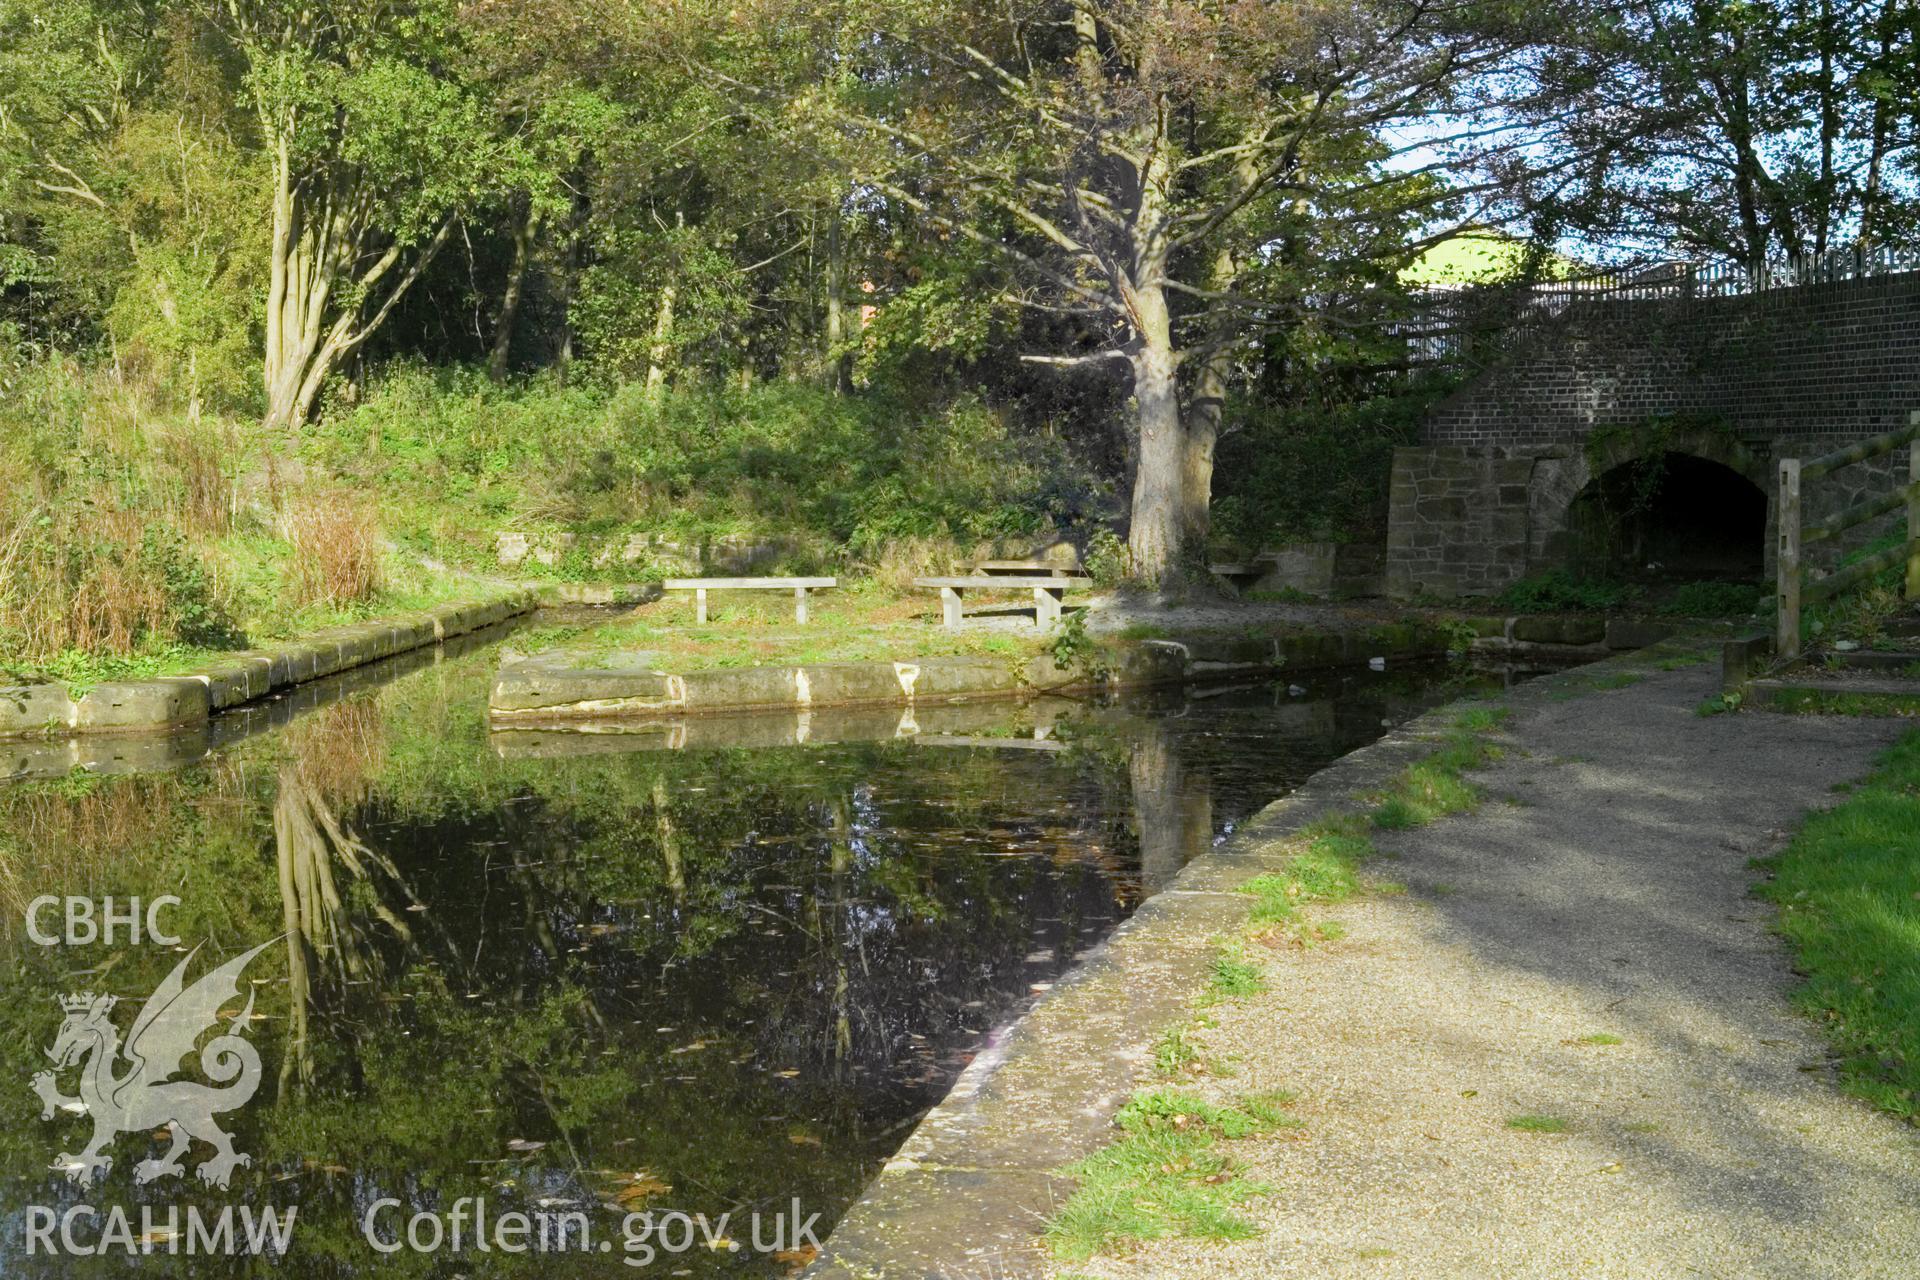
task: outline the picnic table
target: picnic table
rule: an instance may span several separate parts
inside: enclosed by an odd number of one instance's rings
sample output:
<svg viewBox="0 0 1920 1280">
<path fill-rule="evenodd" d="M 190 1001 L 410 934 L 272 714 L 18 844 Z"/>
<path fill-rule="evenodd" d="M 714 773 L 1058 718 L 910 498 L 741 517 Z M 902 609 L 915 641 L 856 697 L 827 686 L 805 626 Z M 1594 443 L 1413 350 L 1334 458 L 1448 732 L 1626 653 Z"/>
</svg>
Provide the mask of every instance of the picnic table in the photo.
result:
<svg viewBox="0 0 1920 1280">
<path fill-rule="evenodd" d="M 1004 560 L 985 560 L 974 563 L 973 570 L 975 574 L 998 576 L 1075 576 L 1083 573 L 1079 564 L 1035 559 L 1008 559 Z"/>
<path fill-rule="evenodd" d="M 708 620 L 708 592 L 712 590 L 793 590 L 795 623 L 804 625 L 808 622 L 807 591 L 837 587 L 837 579 L 833 577 L 717 577 L 713 578 L 669 578 L 662 583 L 664 591 L 691 590 L 695 593 L 697 623 L 704 625 Z"/>
<path fill-rule="evenodd" d="M 1062 598 L 1066 589 L 1092 586 L 1091 578 L 1062 574 L 979 574 L 967 576 L 923 577 L 914 579 L 916 586 L 938 588 L 941 594 L 943 626 L 957 629 L 963 616 L 962 599 L 965 592 L 972 590 L 1004 591 L 1031 588 L 1035 607 L 1036 625 L 1044 627 L 1058 621 L 1061 613 Z"/>
</svg>

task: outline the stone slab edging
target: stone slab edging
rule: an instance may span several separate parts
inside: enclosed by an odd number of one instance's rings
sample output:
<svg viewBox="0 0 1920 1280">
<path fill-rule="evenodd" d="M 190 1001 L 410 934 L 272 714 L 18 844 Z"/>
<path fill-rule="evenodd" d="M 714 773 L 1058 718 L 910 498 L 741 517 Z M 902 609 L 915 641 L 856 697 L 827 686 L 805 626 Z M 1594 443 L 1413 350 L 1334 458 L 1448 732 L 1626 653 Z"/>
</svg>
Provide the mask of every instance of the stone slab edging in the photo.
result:
<svg viewBox="0 0 1920 1280">
<path fill-rule="evenodd" d="M 93 774 L 114 775 L 169 773 L 191 766 L 243 741 L 280 730 L 298 718 L 361 691 L 378 688 L 402 676 L 485 647 L 500 640 L 511 620 L 287 689 L 272 697 L 238 706 L 211 717 L 206 723 L 172 731 L 73 734 L 0 738 L 0 782 L 65 777 L 78 770 Z"/>
<path fill-rule="evenodd" d="M 224 654 L 180 675 L 98 683 L 77 699 L 59 682 L 0 685 L 0 738 L 188 731 L 208 724 L 214 715 L 281 691 L 487 627 L 535 610 L 545 597 L 541 588 L 514 587 L 486 597 L 451 602 L 412 613 L 331 628 L 279 645 Z"/>
<path fill-rule="evenodd" d="M 1410 659 L 1445 655 L 1450 637 L 1446 630 L 1419 621 L 1348 631 L 1294 634 L 1196 633 L 1179 638 L 1100 643 L 1097 661 L 1064 666 L 1047 653 L 1023 661 L 993 656 L 906 658 L 894 661 L 772 665 L 685 672 L 662 671 L 649 652 L 594 654 L 565 649 L 503 659 L 489 695 L 489 724 L 496 730 L 590 727 L 596 722 L 742 712 L 803 711 L 828 707 L 905 706 L 1109 687 L 1140 687 L 1263 672 L 1312 670 L 1361 664 L 1372 658 Z"/>
<path fill-rule="evenodd" d="M 1253 901 L 1238 889 L 1259 874 L 1281 871 L 1296 852 L 1287 842 L 1300 829 L 1387 785 L 1397 773 L 1431 753 L 1465 704 L 1435 708 L 1327 766 L 1263 809 L 1224 843 L 1195 859 L 1024 1012 L 991 1034 L 942 1102 L 927 1114 L 829 1236 L 824 1252 L 801 1280 L 918 1280 L 927 1276 L 1016 1278 L 1052 1273 L 1037 1243 L 1044 1222 L 1074 1188 L 1058 1170 L 1112 1140 L 1112 1116 L 1149 1075 L 1155 1036 L 1190 1014 L 1222 941 L 1244 929 Z M 1620 658 L 1537 679 L 1504 697 L 1515 710 L 1562 695 L 1595 672 L 1623 665 Z"/>
</svg>

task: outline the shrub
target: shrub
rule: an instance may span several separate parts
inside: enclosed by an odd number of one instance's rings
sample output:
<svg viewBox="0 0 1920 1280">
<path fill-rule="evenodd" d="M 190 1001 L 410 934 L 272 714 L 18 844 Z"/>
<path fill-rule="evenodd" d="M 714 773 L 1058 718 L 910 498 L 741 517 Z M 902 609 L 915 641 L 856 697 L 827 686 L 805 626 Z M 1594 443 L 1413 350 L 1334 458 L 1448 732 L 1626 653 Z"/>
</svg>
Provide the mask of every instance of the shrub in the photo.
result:
<svg viewBox="0 0 1920 1280">
<path fill-rule="evenodd" d="M 1395 388 L 1392 393 L 1341 402 L 1339 396 L 1357 393 L 1322 388 L 1316 397 L 1229 404 L 1228 421 L 1237 428 L 1221 436 L 1216 464 L 1211 522 L 1215 541 L 1223 552 L 1248 552 L 1277 543 L 1310 539 L 1348 541 L 1384 535 L 1393 449 L 1417 441 L 1419 421 L 1428 407 L 1454 384 L 1446 378 L 1427 378 Z"/>
<path fill-rule="evenodd" d="M 1700 618 L 1747 618 L 1763 601 L 1763 592 L 1756 585 L 1719 582 L 1687 583 L 1676 589 L 1666 601 L 1659 605 L 1657 611 L 1663 615 Z"/>
<path fill-rule="evenodd" d="M 1498 604 L 1522 612 L 1602 611 L 1620 607 L 1627 599 L 1627 589 L 1622 584 L 1598 579 L 1578 577 L 1564 570 L 1556 569 L 1521 579 L 1510 585 L 1495 598 Z"/>
<path fill-rule="evenodd" d="M 294 495 L 282 517 L 282 534 L 295 550 L 293 595 L 300 604 L 342 605 L 371 598 L 379 590 L 379 533 L 376 515 L 350 495 L 338 490 L 319 490 Z"/>
<path fill-rule="evenodd" d="M 11 393 L 0 401 L 0 662 L 11 668 L 55 668 L 76 653 L 127 656 L 176 644 L 219 642 L 231 634 L 206 554 L 208 544 L 230 529 L 236 505 L 229 464 L 242 446 L 222 424 L 168 412 L 156 386 L 116 370 L 85 371 L 67 359 L 54 357 L 12 368 Z"/>
<path fill-rule="evenodd" d="M 906 544 L 932 549 L 1084 523 L 1097 508 L 1099 487 L 1063 444 L 1012 433 L 998 414 L 971 397 L 933 404 L 880 390 L 850 397 L 788 383 L 677 386 L 651 400 L 638 388 L 560 387 L 544 380 L 496 388 L 477 371 L 398 366 L 375 382 L 362 402 L 323 421 L 306 443 L 307 458 L 376 495 L 397 539 L 470 564 L 491 560 L 493 532 L 508 527 L 602 533 L 644 529 L 692 540 L 725 533 L 808 534 L 839 544 L 866 564 L 903 558 L 891 548 Z"/>
</svg>

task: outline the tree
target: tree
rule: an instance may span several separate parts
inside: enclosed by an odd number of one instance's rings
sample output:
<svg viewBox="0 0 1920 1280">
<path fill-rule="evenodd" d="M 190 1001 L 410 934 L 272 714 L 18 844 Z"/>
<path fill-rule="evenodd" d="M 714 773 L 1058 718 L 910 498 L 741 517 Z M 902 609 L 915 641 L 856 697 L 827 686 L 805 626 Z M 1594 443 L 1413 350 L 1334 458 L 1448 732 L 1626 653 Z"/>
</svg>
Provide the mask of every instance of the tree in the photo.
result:
<svg viewBox="0 0 1920 1280">
<path fill-rule="evenodd" d="M 1507 72 L 1527 82 L 1525 122 L 1540 133 L 1540 158 L 1561 161 L 1549 178 L 1533 178 L 1530 195 L 1546 226 L 1747 263 L 1821 255 L 1835 248 L 1889 243 L 1910 234 L 1920 213 L 1914 160 L 1920 137 L 1920 100 L 1913 92 L 1920 19 L 1903 0 L 1651 0 L 1626 6 L 1577 0 L 1559 9 L 1535 46 Z"/>
<path fill-rule="evenodd" d="M 447 72 L 458 63 L 458 29 L 452 4 L 432 3 L 405 7 L 289 0 L 227 0 L 226 19 L 270 167 L 271 228 L 263 369 L 268 424 L 289 428 L 305 423 L 327 378 L 374 334 L 444 246 L 458 217 L 500 192 L 522 187 L 534 161 L 513 137 L 503 136 L 481 97 Z"/>
<path fill-rule="evenodd" d="M 1203 3 L 1198 0 L 1019 0 L 995 9 L 926 2 L 850 6 L 823 21 L 871 24 L 868 61 L 784 107 L 867 188 L 911 209 L 928 223 L 992 249 L 1008 266 L 1021 302 L 1080 322 L 1078 350 L 1029 358 L 1058 366 L 1122 368 L 1131 379 L 1135 452 L 1130 545 L 1135 575 L 1173 587 L 1204 555 L 1214 442 L 1232 364 L 1259 326 L 1292 324 L 1344 262 L 1316 272 L 1272 271 L 1273 260 L 1300 246 L 1347 241 L 1353 224 L 1382 221 L 1402 228 L 1411 211 L 1431 215 L 1493 187 L 1443 188 L 1433 177 L 1444 161 L 1399 163 L 1381 138 L 1391 128 L 1438 120 L 1469 78 L 1489 70 L 1511 42 L 1472 6 L 1438 10 L 1417 0 L 1294 6 Z M 1419 238 L 1374 247 L 1400 259 L 1419 251 Z M 1433 148 L 1453 135 L 1435 125 L 1423 145 Z"/>
</svg>

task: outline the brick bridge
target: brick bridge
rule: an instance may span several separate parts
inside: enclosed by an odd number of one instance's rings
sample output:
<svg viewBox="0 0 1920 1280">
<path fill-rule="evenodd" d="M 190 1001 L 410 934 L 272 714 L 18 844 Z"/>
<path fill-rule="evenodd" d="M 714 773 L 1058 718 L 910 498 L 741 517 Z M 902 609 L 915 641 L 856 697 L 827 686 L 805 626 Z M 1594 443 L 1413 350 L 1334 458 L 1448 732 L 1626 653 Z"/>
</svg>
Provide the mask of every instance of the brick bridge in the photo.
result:
<svg viewBox="0 0 1920 1280">
<path fill-rule="evenodd" d="M 1909 272 L 1715 298 L 1683 297 L 1584 300 L 1515 345 L 1512 353 L 1436 407 L 1423 424 L 1421 442 L 1395 451 L 1385 585 L 1395 597 L 1493 595 L 1518 578 L 1554 567 L 1611 567 L 1758 577 L 1772 569 L 1772 459 L 1781 456 L 1809 457 L 1904 424 L 1920 403 L 1920 273 Z M 1905 456 L 1850 469 L 1806 497 L 1809 522 L 1904 477 Z M 1664 462 L 1666 479 L 1654 487 L 1642 460 Z"/>
</svg>

